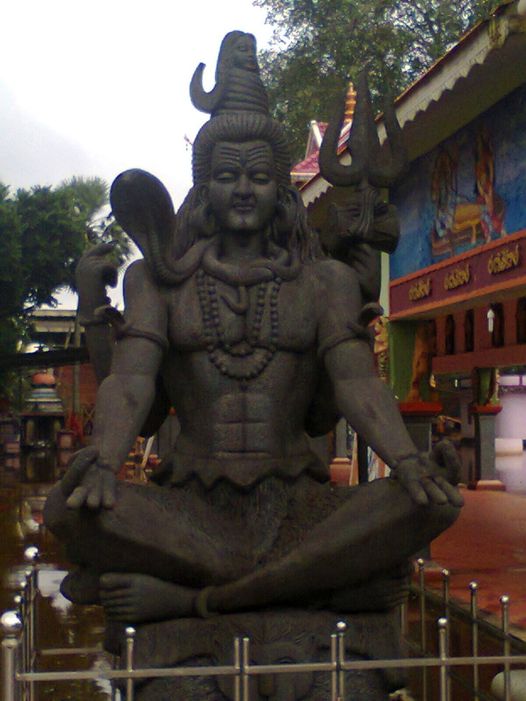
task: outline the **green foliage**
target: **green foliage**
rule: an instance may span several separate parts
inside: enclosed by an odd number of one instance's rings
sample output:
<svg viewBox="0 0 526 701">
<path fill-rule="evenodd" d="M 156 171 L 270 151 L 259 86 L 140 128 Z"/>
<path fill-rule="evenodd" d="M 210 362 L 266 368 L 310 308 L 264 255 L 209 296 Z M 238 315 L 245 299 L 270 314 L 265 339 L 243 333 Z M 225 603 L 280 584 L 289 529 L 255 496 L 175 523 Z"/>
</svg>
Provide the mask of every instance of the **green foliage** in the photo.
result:
<svg viewBox="0 0 526 701">
<path fill-rule="evenodd" d="M 77 209 L 85 222 L 86 244 L 94 245 L 98 243 L 103 243 L 113 242 L 114 246 L 112 261 L 118 268 L 131 254 L 131 241 L 118 224 L 107 206 L 109 195 L 109 189 L 107 183 L 99 177 L 85 178 L 75 176 L 61 183 L 60 188 L 71 192 Z M 73 280 L 71 285 L 73 289 Z"/>
<path fill-rule="evenodd" d="M 349 80 L 355 80 L 359 71 L 367 67 L 372 95 L 376 101 L 388 91 L 397 94 L 442 55 L 476 21 L 488 15 L 496 0 L 461 0 L 453 3 L 448 0 L 254 0 L 254 4 L 267 9 L 267 21 L 276 27 L 270 49 L 261 53 L 260 61 L 275 117 L 284 123 L 289 130 L 294 157 L 301 158 L 305 147 L 308 123 L 311 119 L 328 120 L 333 111 L 336 100 L 342 100 Z"/>
<path fill-rule="evenodd" d="M 56 305 L 56 293 L 61 287 L 74 287 L 74 269 L 79 258 L 88 245 L 101 241 L 116 240 L 115 263 L 120 264 L 130 252 L 129 241 L 110 215 L 104 215 L 100 212 L 107 202 L 108 188 L 105 182 L 98 178 L 73 178 L 55 188 L 36 186 L 29 190 L 21 189 L 11 196 L 8 187 L 0 183 L 0 239 L 2 243 L 2 255 L 0 259 L 0 354 L 15 352 L 18 344 L 26 338 L 28 313 L 33 309 L 44 304 Z"/>
<path fill-rule="evenodd" d="M 58 287 L 71 285 L 75 261 L 79 258 L 84 247 L 86 222 L 75 207 L 75 201 L 72 193 L 66 189 L 53 190 L 49 187 L 35 187 L 29 191 L 20 189 L 17 193 L 15 203 L 20 222 L 20 242 L 21 256 L 18 267 L 23 289 L 23 304 L 33 306 L 45 304 L 54 304 L 55 299 L 53 294 Z"/>
</svg>

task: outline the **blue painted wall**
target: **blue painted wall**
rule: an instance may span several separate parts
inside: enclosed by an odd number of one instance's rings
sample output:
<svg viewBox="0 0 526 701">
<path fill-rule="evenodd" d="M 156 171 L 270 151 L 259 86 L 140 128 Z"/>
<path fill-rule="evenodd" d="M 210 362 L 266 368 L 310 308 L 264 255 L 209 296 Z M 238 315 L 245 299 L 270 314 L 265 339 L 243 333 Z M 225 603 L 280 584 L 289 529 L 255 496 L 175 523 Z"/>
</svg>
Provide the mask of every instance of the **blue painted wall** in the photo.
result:
<svg viewBox="0 0 526 701">
<path fill-rule="evenodd" d="M 482 245 L 485 241 L 526 228 L 526 83 L 433 150 L 412 163 L 410 172 L 404 181 L 391 192 L 391 201 L 397 206 L 401 223 L 401 236 L 399 245 L 390 262 L 391 280 L 419 270 L 447 257 L 458 254 L 476 245 Z M 493 158 L 493 190 L 497 197 L 500 214 L 494 218 L 489 217 L 477 185 L 476 168 L 477 164 L 476 145 L 481 134 L 487 134 Z M 432 245 L 432 233 L 452 222 L 453 212 L 468 212 L 480 210 L 480 219 L 487 222 L 485 229 L 479 224 L 475 243 L 473 243 L 469 226 L 455 242 L 451 251 L 439 250 L 441 238 L 435 233 L 435 249 Z M 436 164 L 439 156 L 452 164 L 455 174 L 447 188 L 449 205 L 439 211 L 432 195 L 433 178 L 437 178 Z M 449 212 L 449 219 L 444 213 Z"/>
</svg>

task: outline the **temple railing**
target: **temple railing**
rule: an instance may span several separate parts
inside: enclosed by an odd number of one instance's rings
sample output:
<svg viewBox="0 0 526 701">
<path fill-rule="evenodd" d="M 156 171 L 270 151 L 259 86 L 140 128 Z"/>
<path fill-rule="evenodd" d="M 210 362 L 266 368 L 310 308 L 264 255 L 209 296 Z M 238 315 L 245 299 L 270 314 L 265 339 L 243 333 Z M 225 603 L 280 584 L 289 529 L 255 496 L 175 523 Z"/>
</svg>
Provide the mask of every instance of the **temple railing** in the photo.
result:
<svg viewBox="0 0 526 701">
<path fill-rule="evenodd" d="M 16 610 L 7 611 L 1 618 L 2 631 L 2 701 L 37 701 L 39 685 L 45 683 L 105 679 L 111 682 L 119 682 L 121 701 L 134 701 L 134 681 L 164 677 L 209 677 L 228 676 L 234 679 L 234 701 L 250 701 L 250 679 L 265 674 L 325 673 L 330 677 L 330 701 L 343 701 L 346 697 L 346 672 L 395 668 L 412 670 L 417 675 L 420 701 L 452 701 L 452 684 L 459 684 L 463 690 L 462 698 L 483 701 L 497 700 L 510 701 L 525 698 L 514 693 L 514 674 L 526 674 L 526 670 L 514 671 L 517 666 L 526 667 L 526 644 L 510 633 L 508 596 L 501 596 L 501 626 L 488 623 L 479 613 L 477 600 L 478 586 L 474 581 L 470 585 L 470 606 L 468 610 L 451 600 L 449 592 L 449 572 L 442 570 L 442 593 L 438 594 L 426 587 L 425 563 L 419 559 L 417 583 L 412 590 L 413 605 L 402 607 L 402 630 L 413 656 L 402 659 L 360 660 L 346 658 L 347 625 L 341 622 L 330 636 L 330 659 L 325 662 L 256 665 L 250 662 L 250 639 L 237 637 L 233 640 L 231 664 L 220 666 L 184 666 L 165 668 L 138 668 L 134 664 L 135 628 L 126 627 L 126 646 L 124 668 L 56 671 L 37 670 L 37 658 L 44 656 L 88 655 L 101 652 L 99 648 L 61 648 L 38 650 L 38 549 L 31 547 L 24 552 L 28 565 L 20 594 L 15 598 Z M 469 654 L 451 654 L 452 620 L 469 629 Z M 500 654 L 481 654 L 481 635 L 489 636 L 500 649 Z M 487 666 L 497 671 L 490 689 L 483 688 L 480 671 Z M 435 629 L 431 635 L 430 612 Z M 437 620 L 434 613 L 437 608 L 441 612 Z M 454 701 L 460 696 L 455 692 Z"/>
</svg>

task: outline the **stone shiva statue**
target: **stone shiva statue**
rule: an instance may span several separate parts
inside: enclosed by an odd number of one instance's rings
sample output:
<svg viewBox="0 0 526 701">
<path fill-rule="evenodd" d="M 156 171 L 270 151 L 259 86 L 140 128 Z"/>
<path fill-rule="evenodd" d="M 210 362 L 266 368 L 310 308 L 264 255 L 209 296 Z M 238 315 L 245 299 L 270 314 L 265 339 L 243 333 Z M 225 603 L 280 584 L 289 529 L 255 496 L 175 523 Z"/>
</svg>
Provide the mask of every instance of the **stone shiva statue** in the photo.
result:
<svg viewBox="0 0 526 701">
<path fill-rule="evenodd" d="M 105 260 L 105 246 L 85 255 L 78 269 L 79 307 L 92 357 L 100 379 L 92 444 L 78 452 L 46 503 L 45 524 L 62 541 L 75 568 L 63 582 L 63 591 L 72 601 L 102 605 L 108 621 L 108 645 L 118 646 L 124 625 L 136 624 L 138 665 L 210 664 L 230 662 L 233 636 L 250 636 L 255 662 L 328 660 L 328 638 L 338 620 L 348 622 L 348 655 L 365 658 L 400 655 L 395 607 L 405 598 L 408 559 L 455 521 L 463 501 L 454 484 L 459 462 L 451 445 L 440 443 L 430 455 L 418 454 L 405 428 L 389 388 L 376 376 L 366 323 L 375 307 L 366 265 L 384 244 L 374 239 L 374 227 L 391 215 L 373 191 L 393 175 L 367 166 L 365 157 L 374 151 L 370 128 L 362 130 L 361 172 L 341 173 L 331 160 L 331 143 L 324 146 L 322 166 L 329 179 L 353 185 L 361 226 L 353 227 L 347 211 L 334 216 L 345 223 L 333 256 L 322 249 L 318 234 L 309 227 L 302 201 L 291 183 L 287 138 L 280 123 L 270 118 L 266 93 L 259 75 L 254 36 L 236 30 L 225 37 L 219 55 L 215 88 L 207 94 L 202 87 L 202 64 L 192 78 L 191 93 L 195 106 L 211 114 L 193 143 L 193 186 L 176 214 L 164 185 L 147 171 L 128 170 L 114 181 L 110 195 L 114 214 L 144 255 L 125 272 L 125 316 L 104 307 L 105 285 L 113 275 Z M 325 434 L 342 415 L 392 469 L 390 477 L 354 487 L 330 487 L 327 467 L 310 449 L 306 434 Z M 117 481 L 116 475 L 137 435 L 154 432 L 173 405 L 182 428 L 173 448 L 147 487 Z M 136 699 L 233 699 L 233 685 L 227 678 L 189 679 L 156 679 L 136 686 Z M 251 699 L 328 699 L 328 674 L 287 674 L 254 678 Z M 354 701 L 384 699 L 402 680 L 392 673 L 349 673 L 348 694 Z"/>
</svg>

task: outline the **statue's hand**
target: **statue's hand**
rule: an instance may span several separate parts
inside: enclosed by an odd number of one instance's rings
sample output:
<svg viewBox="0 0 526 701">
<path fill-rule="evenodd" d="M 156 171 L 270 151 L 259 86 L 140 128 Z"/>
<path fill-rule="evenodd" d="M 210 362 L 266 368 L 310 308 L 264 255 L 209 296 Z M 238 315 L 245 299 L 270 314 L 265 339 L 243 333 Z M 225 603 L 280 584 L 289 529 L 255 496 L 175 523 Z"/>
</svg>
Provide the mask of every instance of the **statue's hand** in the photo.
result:
<svg viewBox="0 0 526 701">
<path fill-rule="evenodd" d="M 82 255 L 76 268 L 75 275 L 76 284 L 79 296 L 79 308 L 82 316 L 91 316 L 96 308 L 108 304 L 109 300 L 106 295 L 106 286 L 116 287 L 118 272 L 116 266 L 108 260 L 107 255 L 113 251 L 114 245 L 110 243 L 99 243 Z"/>
<path fill-rule="evenodd" d="M 111 508 L 115 505 L 116 476 L 109 466 L 100 462 L 98 458 L 98 452 L 94 447 L 90 446 L 77 452 L 74 456 L 66 473 L 61 482 L 62 493 L 67 497 L 66 503 L 69 508 L 77 509 L 84 505 L 91 509 Z"/>
<path fill-rule="evenodd" d="M 416 453 L 400 459 L 392 471 L 392 477 L 398 480 L 409 493 L 413 500 L 420 505 L 427 505 L 428 503 L 441 504 L 449 503 L 454 506 L 461 507 L 464 501 L 456 486 L 460 471 L 460 463 L 455 449 L 449 441 L 440 441 L 429 455 L 422 453 Z"/>
</svg>

